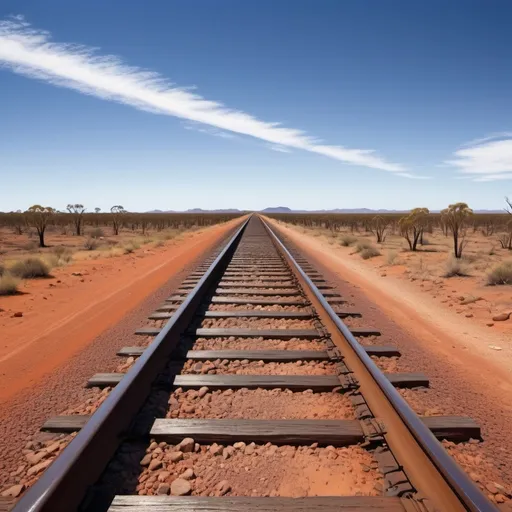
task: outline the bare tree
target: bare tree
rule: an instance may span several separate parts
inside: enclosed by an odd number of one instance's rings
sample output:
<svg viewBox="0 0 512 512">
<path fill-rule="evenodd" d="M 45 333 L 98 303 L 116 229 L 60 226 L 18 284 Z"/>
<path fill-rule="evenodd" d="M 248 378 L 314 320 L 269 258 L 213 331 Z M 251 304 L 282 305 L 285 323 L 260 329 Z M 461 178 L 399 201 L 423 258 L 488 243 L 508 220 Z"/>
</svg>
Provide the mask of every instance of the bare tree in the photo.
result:
<svg viewBox="0 0 512 512">
<path fill-rule="evenodd" d="M 505 211 L 509 214 L 512 215 L 512 201 L 507 197 L 505 197 L 505 202 L 507 203 L 507 207 L 505 207 Z"/>
<path fill-rule="evenodd" d="M 123 214 L 127 213 L 123 206 L 121 205 L 113 205 L 115 206 L 111 207 L 112 220 L 114 235 L 118 235 L 119 234 L 119 230 L 121 226 L 122 218 Z"/>
<path fill-rule="evenodd" d="M 470 218 L 473 214 L 473 210 L 469 208 L 467 204 L 462 202 L 449 205 L 448 208 L 441 211 L 442 220 L 448 231 L 452 233 L 454 248 L 454 254 L 457 259 L 461 259 L 463 250 L 466 244 L 466 240 L 465 240 L 468 222 Z"/>
<path fill-rule="evenodd" d="M 55 212 L 55 209 L 48 207 L 44 207 L 40 205 L 32 205 L 25 213 L 25 218 L 28 225 L 35 228 L 38 234 L 39 238 L 39 244 L 42 248 L 46 247 L 44 237 L 46 229 L 51 218 Z"/>
<path fill-rule="evenodd" d="M 414 208 L 407 216 L 403 217 L 399 220 L 399 226 L 401 234 L 407 241 L 411 251 L 416 251 L 418 242 L 422 240 L 424 229 L 425 229 L 429 213 L 428 208 Z"/>
<path fill-rule="evenodd" d="M 81 236 L 81 231 L 83 219 L 83 215 L 87 209 L 81 204 L 68 204 L 67 207 L 68 212 L 71 214 L 72 218 L 75 228 L 75 232 L 77 236 Z"/>
<path fill-rule="evenodd" d="M 376 235 L 377 243 L 381 243 L 385 241 L 386 237 L 386 231 L 389 225 L 389 220 L 385 219 L 381 216 L 375 216 L 371 221 L 369 228 L 372 233 Z"/>
</svg>

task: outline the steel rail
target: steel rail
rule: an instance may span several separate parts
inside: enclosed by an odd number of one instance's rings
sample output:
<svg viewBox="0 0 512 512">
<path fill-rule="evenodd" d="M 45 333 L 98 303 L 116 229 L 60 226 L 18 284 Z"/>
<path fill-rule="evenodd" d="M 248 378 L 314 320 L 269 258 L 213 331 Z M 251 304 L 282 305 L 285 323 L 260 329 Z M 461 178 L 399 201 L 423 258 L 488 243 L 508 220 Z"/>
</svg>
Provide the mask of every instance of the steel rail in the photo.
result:
<svg viewBox="0 0 512 512">
<path fill-rule="evenodd" d="M 333 341 L 340 349 L 347 362 L 360 382 L 362 393 L 374 415 L 382 419 L 388 428 L 385 438 L 395 456 L 414 486 L 432 501 L 441 510 L 449 511 L 464 510 L 475 512 L 496 512 L 497 508 L 490 502 L 448 454 L 439 442 L 397 391 L 357 341 L 348 328 L 340 319 L 315 285 L 295 260 L 288 250 L 265 220 L 260 217 L 272 239 L 289 264 L 331 335 Z"/>
<path fill-rule="evenodd" d="M 77 435 L 39 479 L 16 504 L 12 512 L 67 512 L 78 510 L 89 489 L 99 478 L 126 434 L 134 417 L 146 401 L 155 378 L 165 367 L 174 348 L 193 317 L 202 299 L 224 272 L 251 217 L 249 216 L 228 242 L 226 246 L 210 266 L 162 330 L 110 394 Z"/>
</svg>

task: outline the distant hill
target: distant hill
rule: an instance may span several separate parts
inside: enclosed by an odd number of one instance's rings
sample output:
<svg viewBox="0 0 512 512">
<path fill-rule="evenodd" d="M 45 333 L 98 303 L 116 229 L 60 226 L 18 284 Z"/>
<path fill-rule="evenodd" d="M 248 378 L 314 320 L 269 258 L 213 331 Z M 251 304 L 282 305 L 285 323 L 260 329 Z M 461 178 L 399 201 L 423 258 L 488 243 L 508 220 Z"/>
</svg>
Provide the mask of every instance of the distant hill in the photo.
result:
<svg viewBox="0 0 512 512">
<path fill-rule="evenodd" d="M 269 207 L 262 210 L 260 211 L 263 213 L 293 213 L 296 211 L 292 211 L 290 208 L 286 207 L 279 206 L 277 207 Z"/>
<path fill-rule="evenodd" d="M 296 210 L 283 206 L 279 206 L 275 207 L 268 207 L 259 211 L 262 213 L 310 213 L 327 214 L 331 213 L 346 214 L 374 214 L 408 213 L 410 210 L 399 210 L 377 209 L 361 208 L 345 209 L 335 208 L 337 209 L 319 210 Z M 184 211 L 164 210 L 153 210 L 145 213 L 220 213 L 241 213 L 248 210 L 242 210 L 231 208 L 211 210 L 206 210 L 199 208 L 195 208 Z M 497 209 L 499 210 L 475 210 L 475 214 L 497 214 L 504 213 L 504 210 Z M 431 210 L 431 213 L 439 213 L 440 210 Z"/>
</svg>

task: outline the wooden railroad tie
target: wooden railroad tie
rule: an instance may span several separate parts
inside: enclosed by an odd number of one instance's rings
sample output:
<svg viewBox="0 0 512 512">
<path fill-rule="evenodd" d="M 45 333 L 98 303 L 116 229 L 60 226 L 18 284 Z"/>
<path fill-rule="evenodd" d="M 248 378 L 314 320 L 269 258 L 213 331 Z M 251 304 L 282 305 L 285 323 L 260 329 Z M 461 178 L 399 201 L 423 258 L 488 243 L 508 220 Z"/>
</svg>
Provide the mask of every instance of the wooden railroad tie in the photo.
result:
<svg viewBox="0 0 512 512">
<path fill-rule="evenodd" d="M 334 375 L 245 375 L 217 374 L 213 375 L 177 374 L 171 377 L 173 386 L 188 389 L 198 389 L 204 386 L 215 390 L 238 389 L 244 388 L 253 389 L 259 388 L 266 389 L 288 389 L 294 391 L 302 391 L 311 390 L 315 392 L 328 392 L 338 387 L 349 389 L 353 389 L 354 385 L 348 377 L 343 375 L 338 376 Z M 429 379 L 423 373 L 384 373 L 392 385 L 402 388 L 429 387 Z M 96 373 L 87 383 L 86 387 L 109 387 L 117 385 L 123 377 L 124 373 Z"/>
<path fill-rule="evenodd" d="M 375 512 L 413 512 L 406 500 L 394 497 L 361 497 L 357 496 L 341 497 L 317 497 L 295 498 L 271 497 L 246 497 L 232 496 L 219 498 L 215 497 L 188 496 L 184 497 L 166 496 L 152 496 L 118 495 L 114 499 L 107 512 L 199 512 L 294 512 L 355 512 L 371 510 Z"/>
<path fill-rule="evenodd" d="M 285 361 L 315 360 L 322 361 L 330 359 L 326 351 L 290 350 L 227 350 L 189 350 L 184 359 L 201 360 L 242 360 L 247 359 L 253 361 L 264 361 L 268 362 Z M 362 346 L 369 356 L 388 357 L 400 357 L 401 353 L 397 348 L 390 346 Z M 117 355 L 127 357 L 133 356 L 136 357 L 142 355 L 145 349 L 144 347 L 133 346 L 135 347 L 124 347 L 117 352 Z"/>
<path fill-rule="evenodd" d="M 274 339 L 288 339 L 292 338 L 309 339 L 316 339 L 324 337 L 321 333 L 314 329 L 257 329 L 235 328 L 200 328 L 188 334 L 198 337 L 240 337 L 244 338 L 259 337 Z M 374 336 L 380 336 L 380 331 L 369 328 L 352 328 L 351 333 L 355 336 L 363 337 Z M 157 336 L 162 329 L 155 327 L 145 327 L 135 331 L 135 335 L 152 336 Z"/>
<path fill-rule="evenodd" d="M 454 442 L 464 442 L 470 439 L 481 439 L 481 433 L 480 428 L 472 418 L 455 416 L 430 416 L 420 418 L 436 437 L 441 440 L 445 439 Z M 78 431 L 83 428 L 91 416 L 87 415 L 65 415 L 49 418 L 42 426 L 40 430 L 55 433 L 69 433 Z M 352 432 L 356 431 L 355 423 L 361 431 L 357 434 L 364 437 L 359 421 L 344 420 L 336 422 L 341 425 L 340 436 L 348 434 L 344 423 L 352 423 Z M 223 420 L 191 420 L 187 419 L 178 421 L 187 422 L 195 422 L 201 421 L 209 423 L 212 428 L 208 432 L 208 425 L 202 424 L 203 434 L 212 433 L 220 427 L 212 424 Z M 311 432 L 312 440 L 304 441 L 305 445 L 320 441 L 319 431 L 312 425 Z M 182 431 L 179 440 L 189 436 L 200 442 L 196 434 Z M 244 440 L 236 437 L 238 430 L 234 428 L 231 432 L 234 442 Z M 308 420 L 314 422 L 321 422 L 326 420 Z M 213 442 L 219 442 L 218 435 Z M 174 426 L 175 432 L 178 426 L 175 422 Z M 160 421 L 176 421 L 178 420 L 156 420 Z M 224 420 L 234 422 L 242 420 Z M 198 424 L 196 423 L 194 428 L 198 429 Z M 302 435 L 306 433 L 303 428 Z M 256 440 L 250 438 L 251 442 Z"/>
</svg>

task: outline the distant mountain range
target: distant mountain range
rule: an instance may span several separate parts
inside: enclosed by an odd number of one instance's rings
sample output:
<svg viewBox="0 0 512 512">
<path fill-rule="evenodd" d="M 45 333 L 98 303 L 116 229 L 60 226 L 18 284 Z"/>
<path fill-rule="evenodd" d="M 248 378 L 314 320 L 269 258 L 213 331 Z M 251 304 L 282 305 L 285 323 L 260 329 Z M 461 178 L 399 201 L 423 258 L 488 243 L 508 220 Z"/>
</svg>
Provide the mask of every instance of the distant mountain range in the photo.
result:
<svg viewBox="0 0 512 512">
<path fill-rule="evenodd" d="M 259 211 L 262 213 L 328 213 L 351 214 L 363 214 L 408 213 L 410 210 L 398 210 L 378 209 L 360 208 L 346 209 L 314 210 L 293 210 L 284 206 L 279 206 L 275 207 L 268 207 Z M 153 210 L 146 213 L 240 213 L 250 210 L 228 209 L 205 210 L 200 208 L 193 208 L 185 211 L 163 210 Z M 475 213 L 488 214 L 504 213 L 504 210 L 475 210 Z M 441 210 L 431 210 L 432 213 L 437 213 Z"/>
</svg>

